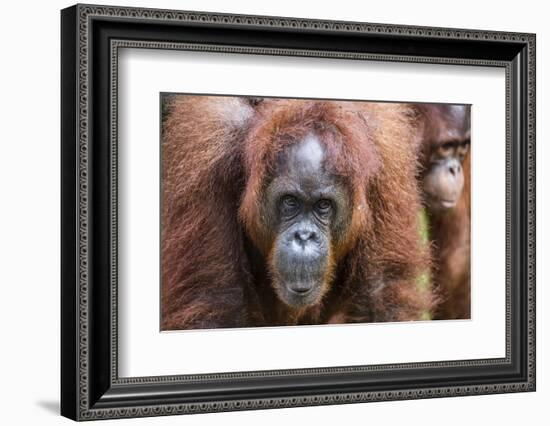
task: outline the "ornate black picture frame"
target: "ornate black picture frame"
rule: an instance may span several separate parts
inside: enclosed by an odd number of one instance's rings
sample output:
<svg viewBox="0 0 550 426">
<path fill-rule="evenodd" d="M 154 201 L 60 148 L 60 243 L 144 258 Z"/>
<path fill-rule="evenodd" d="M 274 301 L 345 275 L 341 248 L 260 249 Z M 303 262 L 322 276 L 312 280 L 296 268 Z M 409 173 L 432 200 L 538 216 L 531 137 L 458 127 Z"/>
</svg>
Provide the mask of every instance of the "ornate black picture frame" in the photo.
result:
<svg viewBox="0 0 550 426">
<path fill-rule="evenodd" d="M 61 188 L 62 192 L 61 375 L 61 414 L 75 420 L 84 420 L 255 409 L 527 391 L 535 391 L 535 35 L 516 33 L 250 16 L 87 5 L 76 5 L 61 12 L 62 88 Z M 365 60 L 489 66 L 506 69 L 506 199 L 506 353 L 505 358 L 420 363 L 376 365 L 177 376 L 119 378 L 117 350 L 117 97 L 117 55 L 120 47 L 172 49 Z"/>
</svg>

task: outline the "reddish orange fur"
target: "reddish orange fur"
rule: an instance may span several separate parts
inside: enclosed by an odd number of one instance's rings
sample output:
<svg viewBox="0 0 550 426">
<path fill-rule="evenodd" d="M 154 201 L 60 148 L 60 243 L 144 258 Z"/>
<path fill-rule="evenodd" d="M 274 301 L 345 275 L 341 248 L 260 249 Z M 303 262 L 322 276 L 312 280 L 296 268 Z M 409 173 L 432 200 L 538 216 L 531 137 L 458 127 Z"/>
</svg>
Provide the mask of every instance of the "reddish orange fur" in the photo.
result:
<svg viewBox="0 0 550 426">
<path fill-rule="evenodd" d="M 457 204 L 453 209 L 446 211 L 431 211 L 427 209 L 429 221 L 429 230 L 432 249 L 432 277 L 434 285 L 434 290 L 438 295 L 440 302 L 434 309 L 434 319 L 469 319 L 471 314 L 470 309 L 471 298 L 470 283 L 470 197 L 471 190 L 470 152 L 468 152 L 462 164 L 464 179 L 464 186 Z M 456 125 L 449 122 L 442 110 L 432 105 L 421 105 L 413 105 L 413 111 L 417 136 L 417 141 L 420 145 L 420 155 L 421 171 L 427 171 L 430 166 L 430 156 L 436 148 L 446 137 L 448 132 L 460 132 Z M 469 129 L 463 137 L 469 138 Z"/>
<path fill-rule="evenodd" d="M 434 313 L 434 319 L 469 319 L 471 314 L 470 264 L 470 154 L 468 153 L 463 163 L 463 169 L 465 180 L 462 194 L 455 208 L 443 214 L 430 214 L 430 232 L 432 236 L 434 248 L 434 265 L 433 278 L 441 295 L 441 302 L 437 307 Z"/>
<path fill-rule="evenodd" d="M 416 157 L 408 108 L 403 105 L 275 99 L 265 101 L 254 109 L 243 98 L 174 96 L 163 129 L 162 298 L 162 329 L 176 329 L 271 325 L 414 320 L 433 305 L 432 294 L 418 289 L 415 278 L 429 266 L 428 252 L 422 247 L 418 233 L 418 217 L 420 202 L 416 180 Z M 326 149 L 329 169 L 348 183 L 352 195 L 353 210 L 347 232 L 332 248 L 333 278 L 323 301 L 315 306 L 298 310 L 282 305 L 273 291 L 268 263 L 273 237 L 262 221 L 262 194 L 273 170 L 276 157 L 284 148 L 312 130 L 320 134 Z"/>
</svg>

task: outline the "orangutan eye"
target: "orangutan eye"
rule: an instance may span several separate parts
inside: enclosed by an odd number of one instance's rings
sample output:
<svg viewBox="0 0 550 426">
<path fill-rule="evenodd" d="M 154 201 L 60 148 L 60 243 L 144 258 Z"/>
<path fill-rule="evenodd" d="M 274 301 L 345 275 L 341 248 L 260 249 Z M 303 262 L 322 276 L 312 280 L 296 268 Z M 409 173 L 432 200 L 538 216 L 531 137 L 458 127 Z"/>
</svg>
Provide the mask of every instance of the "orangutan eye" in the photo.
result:
<svg viewBox="0 0 550 426">
<path fill-rule="evenodd" d="M 316 211 L 320 213 L 321 214 L 325 214 L 329 212 L 332 208 L 332 203 L 330 200 L 326 199 L 321 199 L 316 203 L 315 207 Z"/>
<path fill-rule="evenodd" d="M 465 142 L 458 146 L 457 153 L 460 155 L 458 156 L 464 157 L 467 153 L 469 149 L 469 143 L 467 142 Z"/>
<path fill-rule="evenodd" d="M 295 196 L 291 195 L 286 195 L 281 198 L 280 205 L 281 212 L 285 216 L 293 216 L 299 210 L 300 204 L 299 200 Z"/>
<path fill-rule="evenodd" d="M 298 201 L 295 196 L 289 195 L 287 195 L 282 198 L 282 204 L 286 207 L 293 208 L 298 206 Z"/>
<path fill-rule="evenodd" d="M 453 152 L 454 148 L 454 144 L 449 142 L 442 145 L 438 148 L 438 154 L 442 157 L 446 157 L 450 156 Z"/>
</svg>

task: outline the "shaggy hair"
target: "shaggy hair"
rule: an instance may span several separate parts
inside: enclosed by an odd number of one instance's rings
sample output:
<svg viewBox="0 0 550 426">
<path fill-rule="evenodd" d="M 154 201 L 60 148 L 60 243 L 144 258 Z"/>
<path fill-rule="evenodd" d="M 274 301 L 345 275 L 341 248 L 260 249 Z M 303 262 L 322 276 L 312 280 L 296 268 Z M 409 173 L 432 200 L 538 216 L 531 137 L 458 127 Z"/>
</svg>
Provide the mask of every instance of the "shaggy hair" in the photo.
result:
<svg viewBox="0 0 550 426">
<path fill-rule="evenodd" d="M 439 304 L 434 309 L 433 319 L 469 319 L 471 314 L 470 305 L 471 301 L 470 278 L 471 274 L 470 249 L 470 195 L 471 191 L 470 150 L 462 162 L 464 185 L 459 200 L 453 209 L 446 211 L 434 211 L 427 209 L 432 256 L 432 276 L 434 291 L 438 294 Z M 414 126 L 416 130 L 419 147 L 420 168 L 419 179 L 429 172 L 431 154 L 444 142 L 450 140 L 466 140 L 470 138 L 470 113 L 462 118 L 456 116 L 453 109 L 443 105 L 431 104 L 412 104 L 411 108 Z"/>
<path fill-rule="evenodd" d="M 434 311 L 434 319 L 469 319 L 471 315 L 471 297 L 470 226 L 470 153 L 468 152 L 462 164 L 464 176 L 464 187 L 456 206 L 450 212 L 440 213 L 429 212 L 430 233 L 433 249 L 433 279 L 436 286 L 435 290 L 439 293 L 441 302 Z"/>
<path fill-rule="evenodd" d="M 429 253 L 421 242 L 418 226 L 421 204 L 417 183 L 416 146 L 409 107 L 397 104 L 270 99 L 261 101 L 235 97 L 179 96 L 171 97 L 163 125 L 162 164 L 162 330 L 178 329 L 415 320 L 434 306 L 433 294 L 417 285 L 417 278 L 429 268 Z M 270 281 L 268 257 L 275 236 L 263 218 L 263 196 L 266 186 L 273 177 L 277 156 L 288 146 L 312 131 L 319 135 L 327 154 L 327 168 L 346 183 L 353 204 L 348 227 L 331 250 L 335 273 L 329 290 L 321 302 L 314 306 L 297 310 L 288 307 L 278 300 Z"/>
</svg>

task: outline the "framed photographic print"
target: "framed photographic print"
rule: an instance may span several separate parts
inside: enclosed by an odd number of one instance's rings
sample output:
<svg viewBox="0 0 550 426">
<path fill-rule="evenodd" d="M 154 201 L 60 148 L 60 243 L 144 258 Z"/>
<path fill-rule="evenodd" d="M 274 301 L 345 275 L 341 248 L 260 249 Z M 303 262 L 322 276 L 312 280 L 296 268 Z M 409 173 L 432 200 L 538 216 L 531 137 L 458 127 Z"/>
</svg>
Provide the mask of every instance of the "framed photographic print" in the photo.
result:
<svg viewBox="0 0 550 426">
<path fill-rule="evenodd" d="M 61 413 L 69 419 L 84 420 L 484 394 L 535 390 L 535 35 L 527 34 L 87 5 L 77 5 L 61 11 L 62 85 L 62 340 Z"/>
</svg>

